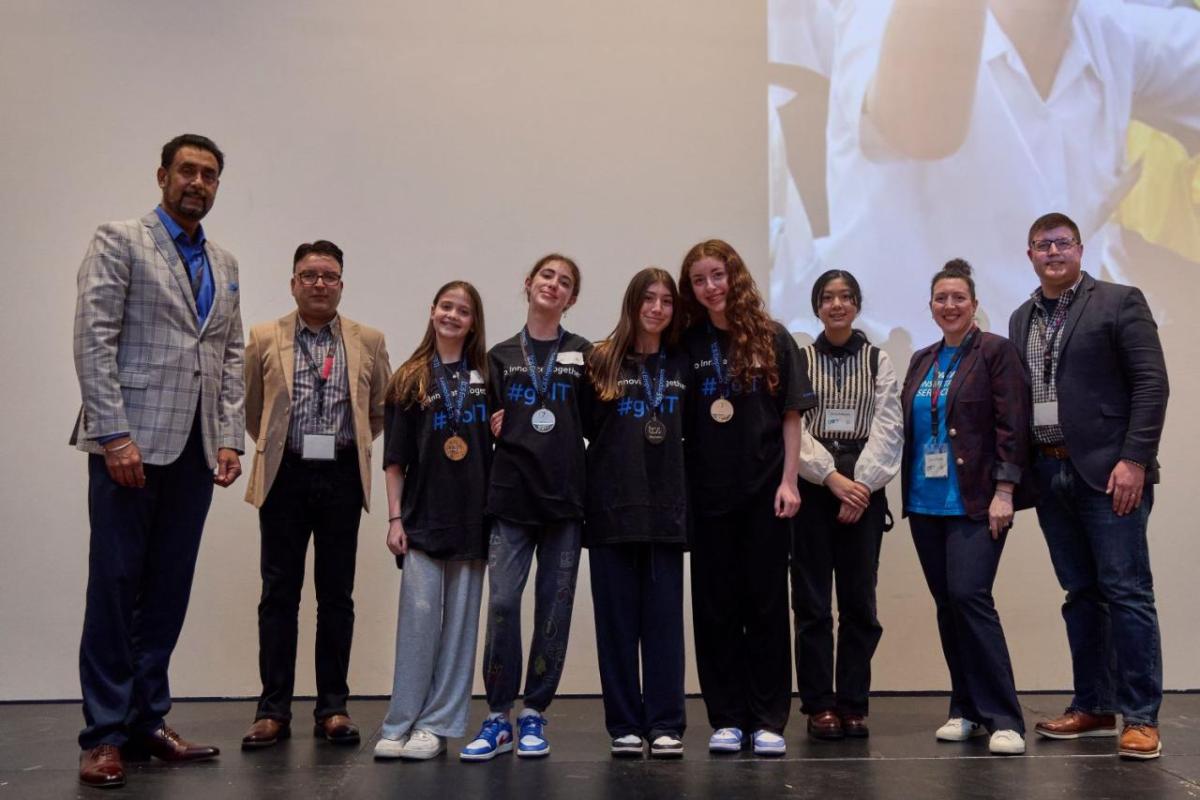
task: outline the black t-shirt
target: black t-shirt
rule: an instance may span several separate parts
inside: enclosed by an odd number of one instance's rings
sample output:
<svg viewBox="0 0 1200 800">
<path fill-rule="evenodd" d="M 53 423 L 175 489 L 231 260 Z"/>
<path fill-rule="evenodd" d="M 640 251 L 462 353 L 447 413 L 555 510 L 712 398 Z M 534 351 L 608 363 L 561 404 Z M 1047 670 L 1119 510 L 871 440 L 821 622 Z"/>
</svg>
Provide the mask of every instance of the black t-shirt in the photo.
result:
<svg viewBox="0 0 1200 800">
<path fill-rule="evenodd" d="M 684 403 L 689 384 L 690 364 L 686 354 L 676 351 L 665 356 L 665 384 L 658 418 L 666 427 L 666 440 L 659 444 L 649 443 L 644 430 L 653 413 L 642 379 L 642 357 L 626 357 L 618 377 L 624 395 L 610 402 L 594 401 L 587 454 L 588 493 L 584 543 L 588 546 L 635 542 L 648 542 L 685 545 L 687 540 L 687 500 L 683 445 Z M 651 387 L 656 388 L 660 370 L 658 354 L 644 358 Z"/>
<path fill-rule="evenodd" d="M 462 420 L 456 432 L 468 443 L 466 458 L 456 462 L 444 455 L 443 444 L 455 432 L 435 374 L 426 408 L 414 403 L 404 407 L 387 404 L 385 410 L 384 467 L 397 463 L 405 472 L 402 500 L 402 519 L 410 547 L 436 558 L 451 560 L 483 559 L 487 554 L 487 540 L 484 522 L 484 508 L 492 451 L 487 390 L 478 372 L 471 371 L 470 395 L 464 400 Z M 448 387 L 452 393 L 458 392 L 459 362 L 446 365 Z"/>
<path fill-rule="evenodd" d="M 709 515 L 727 513 L 768 484 L 781 480 L 783 460 L 782 417 L 787 410 L 802 412 L 816 404 L 816 398 L 806 374 L 801 367 L 799 350 L 793 338 L 782 325 L 775 323 L 774 347 L 780 382 L 774 394 L 768 393 L 765 378 L 755 379 L 749 387 L 731 380 L 729 399 L 734 408 L 734 416 L 728 422 L 718 423 L 710 416 L 710 407 L 719 396 L 717 374 L 712 363 L 711 343 L 715 332 L 724 364 L 722 374 L 728 379 L 729 335 L 703 322 L 690 328 L 682 339 L 692 370 L 691 384 L 686 405 L 685 448 L 690 487 L 695 509 Z"/>
<path fill-rule="evenodd" d="M 518 335 L 495 345 L 489 352 L 491 408 L 506 411 L 501 432 L 497 441 L 486 506 L 487 514 L 518 524 L 534 525 L 584 517 L 585 467 L 583 415 L 590 406 L 591 390 L 585 375 L 585 360 L 592 347 L 588 339 L 566 332 L 559 350 L 546 396 L 541 399 L 534 390 Z M 532 426 L 533 415 L 543 405 L 555 415 L 555 427 L 547 433 L 538 433 Z M 530 340 L 538 367 L 543 370 L 555 341 Z"/>
</svg>

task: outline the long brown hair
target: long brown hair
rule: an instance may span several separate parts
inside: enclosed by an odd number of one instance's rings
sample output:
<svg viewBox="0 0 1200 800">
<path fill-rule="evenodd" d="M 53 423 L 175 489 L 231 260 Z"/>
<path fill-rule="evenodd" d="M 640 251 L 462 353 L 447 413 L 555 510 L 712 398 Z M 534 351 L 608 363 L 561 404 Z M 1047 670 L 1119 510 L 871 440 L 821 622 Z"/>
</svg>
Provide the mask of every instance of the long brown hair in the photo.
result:
<svg viewBox="0 0 1200 800">
<path fill-rule="evenodd" d="M 409 406 L 413 404 L 426 405 L 434 380 L 431 367 L 431 361 L 436 349 L 436 335 L 431 316 L 422 340 L 412 354 L 394 373 L 389 382 L 387 392 L 387 402 L 400 406 Z M 478 372 L 487 381 L 487 356 L 483 305 L 479 294 L 475 287 L 467 281 L 455 280 L 447 283 L 437 290 L 431 305 L 431 313 L 445 293 L 454 289 L 462 289 L 469 297 L 472 307 L 472 324 L 463 344 L 463 355 L 470 367 Z"/>
<path fill-rule="evenodd" d="M 648 267 L 639 271 L 631 280 L 625 293 L 618 322 L 616 326 L 606 339 L 596 345 L 589 358 L 589 375 L 601 401 L 613 401 L 623 394 L 618 384 L 620 367 L 623 359 L 631 352 L 636 342 L 639 318 L 644 296 L 653 284 L 660 283 L 669 290 L 673 303 L 672 319 L 662 334 L 662 341 L 665 346 L 674 345 L 678 339 L 681 317 L 679 292 L 672 276 L 662 268 Z"/>
<path fill-rule="evenodd" d="M 774 345 L 775 325 L 765 309 L 765 305 L 753 278 L 740 256 L 731 245 L 721 240 L 714 239 L 695 244 L 683 258 L 679 282 L 684 325 L 692 326 L 708 319 L 707 312 L 694 293 L 690 279 L 690 270 L 693 264 L 706 257 L 714 258 L 725 265 L 728 285 L 725 316 L 729 324 L 730 350 L 727 356 L 730 367 L 730 377 L 748 386 L 754 377 L 765 377 L 769 393 L 775 393 L 780 381 Z"/>
</svg>

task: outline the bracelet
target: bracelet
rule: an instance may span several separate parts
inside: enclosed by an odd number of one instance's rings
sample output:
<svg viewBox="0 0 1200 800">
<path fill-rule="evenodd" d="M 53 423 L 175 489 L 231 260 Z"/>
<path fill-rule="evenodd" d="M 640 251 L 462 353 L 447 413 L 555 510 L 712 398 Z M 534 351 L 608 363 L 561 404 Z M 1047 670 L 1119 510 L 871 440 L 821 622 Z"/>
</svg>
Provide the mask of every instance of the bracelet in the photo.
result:
<svg viewBox="0 0 1200 800">
<path fill-rule="evenodd" d="M 1141 468 L 1142 470 L 1146 470 L 1146 465 L 1140 462 L 1127 458 L 1122 458 L 1120 460 L 1137 467 Z"/>
<path fill-rule="evenodd" d="M 393 516 L 388 518 L 389 523 L 398 520 L 402 519 L 402 515 L 396 515 L 398 516 Z"/>
<path fill-rule="evenodd" d="M 1013 497 L 1013 490 L 1006 490 L 997 488 L 994 493 L 1000 495 L 1009 497 Z"/>
<path fill-rule="evenodd" d="M 132 437 L 124 443 L 112 448 L 104 447 L 105 453 L 110 454 L 116 453 L 129 447 L 133 444 Z"/>
</svg>

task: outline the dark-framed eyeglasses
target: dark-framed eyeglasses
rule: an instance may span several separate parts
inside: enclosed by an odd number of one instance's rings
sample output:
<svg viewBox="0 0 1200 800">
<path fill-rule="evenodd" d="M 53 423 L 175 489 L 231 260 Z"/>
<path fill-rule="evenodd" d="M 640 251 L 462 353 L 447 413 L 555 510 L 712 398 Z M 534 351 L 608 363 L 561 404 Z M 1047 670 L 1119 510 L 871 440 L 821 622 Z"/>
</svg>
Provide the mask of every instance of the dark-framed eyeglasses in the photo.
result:
<svg viewBox="0 0 1200 800">
<path fill-rule="evenodd" d="M 319 281 L 327 287 L 333 287 L 338 285 L 342 279 L 340 273 L 324 272 L 320 273 L 311 271 L 305 271 L 297 274 L 296 276 L 300 283 L 307 287 L 315 286 Z"/>
<path fill-rule="evenodd" d="M 1060 238 L 1049 240 L 1040 240 L 1033 242 L 1031 246 L 1033 250 L 1039 253 L 1049 253 L 1052 247 L 1061 252 L 1072 248 L 1079 243 L 1073 238 Z"/>
</svg>

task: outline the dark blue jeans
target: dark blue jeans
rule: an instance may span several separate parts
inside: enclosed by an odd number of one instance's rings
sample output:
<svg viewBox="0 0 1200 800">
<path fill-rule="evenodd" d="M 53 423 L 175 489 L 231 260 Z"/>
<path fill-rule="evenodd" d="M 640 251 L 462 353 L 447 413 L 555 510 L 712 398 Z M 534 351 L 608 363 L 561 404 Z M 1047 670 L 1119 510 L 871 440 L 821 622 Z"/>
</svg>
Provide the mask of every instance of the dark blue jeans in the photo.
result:
<svg viewBox="0 0 1200 800">
<path fill-rule="evenodd" d="M 483 669 L 484 684 L 489 707 L 492 712 L 508 712 L 518 695 L 522 665 L 521 626 L 521 599 L 536 550 L 538 563 L 535 585 L 534 629 L 525 684 L 524 705 L 541 713 L 553 700 L 561 676 L 567 648 L 580 555 L 582 523 L 578 520 L 565 520 L 538 526 L 521 525 L 498 519 L 494 522 L 489 543 L 488 568 L 489 591 Z"/>
<path fill-rule="evenodd" d="M 992 594 L 992 588 L 1007 534 L 992 540 L 987 520 L 976 521 L 964 516 L 941 516 L 910 514 L 909 521 L 918 556 L 937 609 L 937 622 L 944 655 L 951 677 L 950 718 L 960 717 L 982 724 L 990 731 L 1015 730 L 1023 734 L 1025 729 L 1006 642 Z"/>
<path fill-rule="evenodd" d="M 1074 691 L 1071 708 L 1094 714 L 1122 712 L 1126 724 L 1156 724 L 1162 697 L 1162 656 L 1146 532 L 1153 501 L 1153 487 L 1146 487 L 1140 507 L 1122 518 L 1112 511 L 1112 497 L 1089 487 L 1069 461 L 1041 457 L 1034 466 L 1040 494 L 1037 512 L 1058 581 L 1067 594 L 1062 609 L 1072 658 Z"/>
</svg>

